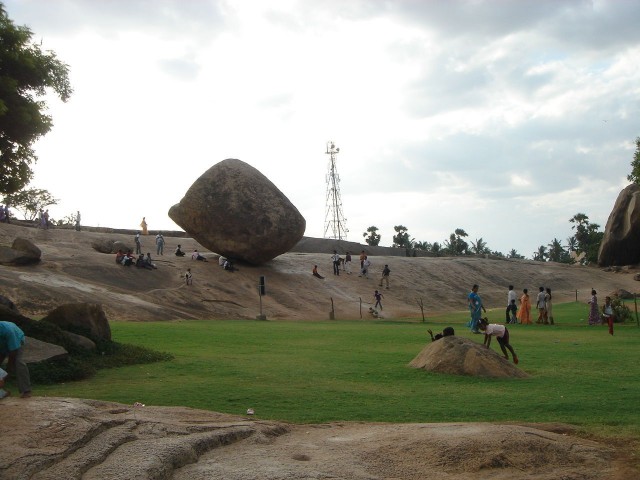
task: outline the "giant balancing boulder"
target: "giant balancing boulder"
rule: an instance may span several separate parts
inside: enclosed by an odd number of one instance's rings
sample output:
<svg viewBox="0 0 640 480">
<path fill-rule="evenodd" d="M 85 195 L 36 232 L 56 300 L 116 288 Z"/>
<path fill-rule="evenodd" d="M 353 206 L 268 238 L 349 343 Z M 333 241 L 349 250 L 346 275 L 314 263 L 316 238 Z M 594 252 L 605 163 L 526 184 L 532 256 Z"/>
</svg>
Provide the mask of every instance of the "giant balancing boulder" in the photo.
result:
<svg viewBox="0 0 640 480">
<path fill-rule="evenodd" d="M 640 263 L 640 187 L 636 184 L 631 184 L 621 191 L 610 214 L 606 225 L 603 239 L 601 243 L 598 258 L 598 264 L 602 266 L 623 265 L 630 265 Z"/>
<path fill-rule="evenodd" d="M 196 180 L 179 203 L 170 208 L 168 215 L 200 244 L 212 251 L 229 258 L 240 260 L 257 265 L 262 264 L 291 249 L 303 236 L 306 225 L 305 220 L 296 208 L 276 186 L 255 168 L 237 159 L 227 159 L 213 166 Z"/>
</svg>

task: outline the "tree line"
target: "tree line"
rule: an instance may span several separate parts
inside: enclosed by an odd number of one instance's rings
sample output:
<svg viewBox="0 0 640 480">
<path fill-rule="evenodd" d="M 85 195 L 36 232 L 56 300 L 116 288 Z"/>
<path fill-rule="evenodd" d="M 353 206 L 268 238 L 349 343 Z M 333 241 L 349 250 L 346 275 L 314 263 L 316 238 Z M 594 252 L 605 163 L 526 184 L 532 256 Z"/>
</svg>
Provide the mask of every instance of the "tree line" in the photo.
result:
<svg viewBox="0 0 640 480">
<path fill-rule="evenodd" d="M 598 251 L 604 234 L 600 229 L 600 225 L 589 222 L 589 217 L 583 213 L 578 213 L 569 219 L 575 234 L 566 239 L 565 245 L 556 237 L 546 245 L 540 245 L 537 250 L 532 253 L 532 260 L 541 262 L 550 261 L 562 263 L 572 263 L 579 262 L 584 264 L 597 262 Z M 490 249 L 487 243 L 482 237 L 471 240 L 464 228 L 457 228 L 446 239 L 441 242 L 418 241 L 411 237 L 406 226 L 397 224 L 394 228 L 393 242 L 392 247 L 406 249 L 409 255 L 411 251 L 425 251 L 437 256 L 491 255 L 496 257 L 522 259 L 526 258 L 514 249 L 506 253 Z M 370 226 L 363 234 L 365 241 L 368 245 L 378 246 L 382 237 L 377 226 Z"/>
</svg>

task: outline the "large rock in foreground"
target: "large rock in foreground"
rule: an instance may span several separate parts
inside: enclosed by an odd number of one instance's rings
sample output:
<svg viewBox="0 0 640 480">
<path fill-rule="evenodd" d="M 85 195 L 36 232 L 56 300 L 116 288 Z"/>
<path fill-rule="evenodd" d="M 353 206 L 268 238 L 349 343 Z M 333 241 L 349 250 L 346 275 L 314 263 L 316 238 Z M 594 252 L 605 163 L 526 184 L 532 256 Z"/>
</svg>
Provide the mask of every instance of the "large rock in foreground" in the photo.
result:
<svg viewBox="0 0 640 480">
<path fill-rule="evenodd" d="M 630 265 L 640 263 L 640 187 L 636 184 L 631 184 L 621 191 L 610 214 L 606 225 L 603 239 L 601 243 L 598 258 L 598 264 L 602 266 L 623 265 Z"/>
<path fill-rule="evenodd" d="M 229 258 L 241 260 L 258 265 L 264 263 L 289 250 L 302 238 L 306 225 L 305 220 L 296 208 L 276 186 L 255 168 L 237 159 L 227 159 L 213 166 L 196 180 L 179 203 L 170 208 L 168 215 L 199 243 L 212 251 Z"/>
<path fill-rule="evenodd" d="M 476 376 L 498 378 L 525 378 L 529 376 L 494 351 L 493 348 L 499 348 L 498 344 L 490 349 L 471 340 L 456 336 L 448 336 L 430 343 L 409 363 L 410 367 L 448 374 Z M 495 338 L 492 343 L 497 344 Z"/>
</svg>

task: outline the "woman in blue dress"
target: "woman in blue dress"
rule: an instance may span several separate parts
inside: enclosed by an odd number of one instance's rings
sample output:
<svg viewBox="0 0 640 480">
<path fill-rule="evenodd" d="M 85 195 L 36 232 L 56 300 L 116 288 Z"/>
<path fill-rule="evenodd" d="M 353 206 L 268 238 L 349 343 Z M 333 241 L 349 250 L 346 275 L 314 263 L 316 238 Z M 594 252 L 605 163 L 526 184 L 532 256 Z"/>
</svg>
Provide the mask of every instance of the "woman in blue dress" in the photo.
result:
<svg viewBox="0 0 640 480">
<path fill-rule="evenodd" d="M 472 333 L 481 333 L 479 330 L 479 323 L 483 310 L 486 314 L 486 310 L 478 293 L 479 288 L 477 284 L 474 284 L 471 291 L 468 296 L 468 303 L 471 316 L 471 320 L 468 324 Z"/>
</svg>

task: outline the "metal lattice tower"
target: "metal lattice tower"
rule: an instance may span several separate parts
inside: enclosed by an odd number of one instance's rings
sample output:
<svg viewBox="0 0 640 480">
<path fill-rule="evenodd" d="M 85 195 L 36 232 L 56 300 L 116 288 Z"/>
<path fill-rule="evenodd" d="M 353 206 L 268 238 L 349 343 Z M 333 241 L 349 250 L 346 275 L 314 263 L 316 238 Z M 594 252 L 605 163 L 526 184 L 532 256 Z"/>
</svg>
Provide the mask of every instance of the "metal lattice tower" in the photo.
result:
<svg viewBox="0 0 640 480">
<path fill-rule="evenodd" d="M 341 149 L 335 147 L 335 143 L 331 141 L 327 143 L 325 154 L 331 155 L 326 180 L 326 210 L 325 219 L 324 238 L 330 238 L 342 240 L 346 240 L 347 236 L 346 220 L 343 213 L 339 185 L 340 182 L 336 167 L 336 157 Z"/>
</svg>

